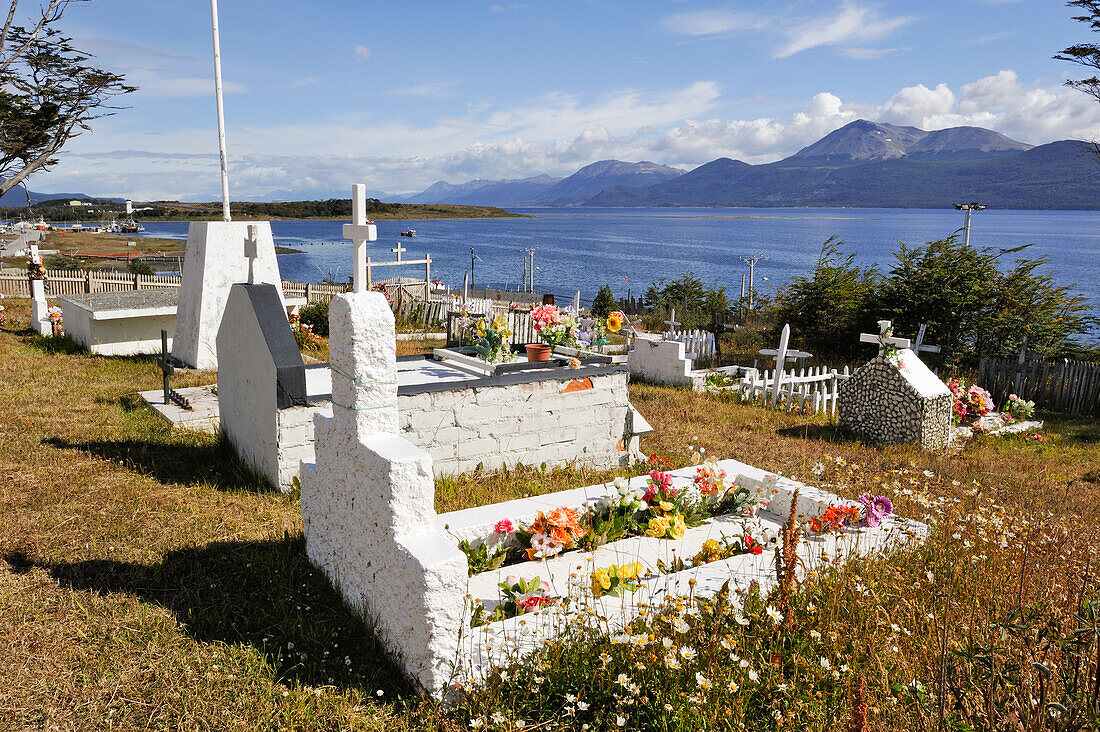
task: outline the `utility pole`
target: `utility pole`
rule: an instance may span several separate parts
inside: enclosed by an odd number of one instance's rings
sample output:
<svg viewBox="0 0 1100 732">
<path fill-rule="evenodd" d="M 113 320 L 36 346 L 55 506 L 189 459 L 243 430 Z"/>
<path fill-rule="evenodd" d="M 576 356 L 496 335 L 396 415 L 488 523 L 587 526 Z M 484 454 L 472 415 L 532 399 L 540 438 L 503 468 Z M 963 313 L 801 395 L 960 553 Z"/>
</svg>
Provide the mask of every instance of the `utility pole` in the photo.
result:
<svg viewBox="0 0 1100 732">
<path fill-rule="evenodd" d="M 749 263 L 749 277 L 748 286 L 749 290 L 748 295 L 749 300 L 748 307 L 750 311 L 753 309 L 754 299 L 754 269 L 757 263 L 762 260 L 768 260 L 768 257 L 760 255 L 754 255 L 749 257 L 740 257 L 740 261 Z"/>
<path fill-rule="evenodd" d="M 969 247 L 970 237 L 971 215 L 974 210 L 980 211 L 986 209 L 986 205 L 981 204 L 974 202 L 961 204 L 954 204 L 956 210 L 966 210 L 964 245 Z"/>
<path fill-rule="evenodd" d="M 534 255 L 537 249 L 535 248 L 528 248 L 523 250 L 524 254 L 525 272 L 524 286 L 527 292 L 534 292 L 534 273 L 535 269 L 534 260 Z"/>
<path fill-rule="evenodd" d="M 217 0 L 211 0 L 211 7 L 215 88 L 220 160 L 222 201 L 223 205 L 223 220 L 227 222 L 231 221 L 227 157 L 224 116 L 220 53 L 220 43 L 218 25 L 218 15 Z"/>
</svg>

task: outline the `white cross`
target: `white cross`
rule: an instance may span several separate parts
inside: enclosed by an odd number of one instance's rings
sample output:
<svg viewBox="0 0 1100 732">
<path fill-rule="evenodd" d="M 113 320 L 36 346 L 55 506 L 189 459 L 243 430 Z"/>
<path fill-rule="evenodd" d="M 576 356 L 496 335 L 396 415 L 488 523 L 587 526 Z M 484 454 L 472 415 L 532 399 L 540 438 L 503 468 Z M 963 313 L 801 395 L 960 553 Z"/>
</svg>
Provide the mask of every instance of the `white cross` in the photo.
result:
<svg viewBox="0 0 1100 732">
<path fill-rule="evenodd" d="M 258 226 L 250 223 L 247 227 L 247 237 L 244 242 L 244 255 L 248 260 L 248 284 L 254 284 L 254 264 L 255 260 L 258 256 Z"/>
<path fill-rule="evenodd" d="M 33 263 L 41 265 L 42 264 L 42 260 L 37 244 L 31 244 L 29 248 L 30 250 L 30 258 Z"/>
<path fill-rule="evenodd" d="M 913 351 L 919 354 L 921 352 L 939 353 L 941 350 L 940 346 L 928 345 L 924 345 L 923 342 L 927 328 L 927 323 L 922 323 L 919 328 L 918 334 L 912 348 Z"/>
<path fill-rule="evenodd" d="M 670 308 L 670 315 L 669 319 L 662 322 L 669 326 L 669 333 L 675 333 L 675 326 L 682 324 L 674 319 L 676 314 L 675 308 Z"/>
<path fill-rule="evenodd" d="M 773 393 L 771 407 L 777 406 L 786 361 L 812 357 L 811 353 L 788 349 L 790 330 L 789 324 L 785 324 L 781 332 L 779 345 L 778 349 L 761 349 L 758 354 L 768 356 L 774 356 L 776 365 L 773 383 Z"/>
<path fill-rule="evenodd" d="M 891 336 L 892 330 L 892 323 L 888 320 L 882 320 L 877 322 L 881 331 L 877 334 L 867 334 L 865 333 L 860 335 L 860 342 L 879 344 L 879 354 L 881 355 L 885 345 L 893 345 L 900 349 L 908 349 L 911 345 L 911 340 L 904 338 L 899 338 Z"/>
<path fill-rule="evenodd" d="M 407 250 L 402 246 L 400 242 L 398 242 L 397 246 L 390 251 L 396 253 L 396 261 L 401 262 L 401 254 Z"/>
<path fill-rule="evenodd" d="M 366 207 L 365 184 L 353 184 L 352 189 L 352 224 L 343 224 L 343 237 L 352 240 L 354 248 L 353 277 L 353 292 L 365 292 L 367 272 L 366 241 L 377 241 L 377 228 L 373 223 L 369 223 L 366 217 Z"/>
</svg>

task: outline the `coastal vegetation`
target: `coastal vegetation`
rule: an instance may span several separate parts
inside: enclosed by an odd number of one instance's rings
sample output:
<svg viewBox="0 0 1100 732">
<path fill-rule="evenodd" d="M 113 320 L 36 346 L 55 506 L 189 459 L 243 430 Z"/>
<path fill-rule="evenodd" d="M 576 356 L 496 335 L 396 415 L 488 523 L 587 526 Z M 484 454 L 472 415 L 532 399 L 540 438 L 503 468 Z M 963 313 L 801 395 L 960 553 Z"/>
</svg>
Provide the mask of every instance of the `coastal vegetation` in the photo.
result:
<svg viewBox="0 0 1100 732">
<path fill-rule="evenodd" d="M 231 214 L 234 220 L 310 219 L 325 220 L 346 220 L 351 218 L 351 199 L 330 199 L 317 201 L 269 202 L 231 202 Z M 70 206 L 68 201 L 55 199 L 24 207 L 0 208 L 0 219 L 41 218 L 51 222 L 88 223 L 106 221 L 126 215 L 124 205 L 117 202 L 93 199 L 90 206 Z M 491 218 L 523 217 L 496 207 L 441 204 L 418 204 L 388 203 L 375 199 L 367 199 L 367 217 L 376 220 Z M 170 201 L 155 201 L 144 205 L 136 215 L 143 221 L 176 221 L 221 220 L 221 202 L 193 203 Z"/>
</svg>

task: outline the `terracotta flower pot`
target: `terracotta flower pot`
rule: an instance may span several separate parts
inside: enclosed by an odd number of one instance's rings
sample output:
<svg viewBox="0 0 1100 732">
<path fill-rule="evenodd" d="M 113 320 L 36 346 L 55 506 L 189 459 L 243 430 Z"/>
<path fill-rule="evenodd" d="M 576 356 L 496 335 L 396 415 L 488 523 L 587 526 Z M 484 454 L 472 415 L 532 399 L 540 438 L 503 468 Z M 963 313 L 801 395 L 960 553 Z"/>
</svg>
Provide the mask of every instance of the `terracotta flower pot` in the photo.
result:
<svg viewBox="0 0 1100 732">
<path fill-rule="evenodd" d="M 540 343 L 532 343 L 526 345 L 526 349 L 528 361 L 534 362 L 543 361 L 548 361 L 550 357 L 552 350 L 549 345 Z"/>
</svg>

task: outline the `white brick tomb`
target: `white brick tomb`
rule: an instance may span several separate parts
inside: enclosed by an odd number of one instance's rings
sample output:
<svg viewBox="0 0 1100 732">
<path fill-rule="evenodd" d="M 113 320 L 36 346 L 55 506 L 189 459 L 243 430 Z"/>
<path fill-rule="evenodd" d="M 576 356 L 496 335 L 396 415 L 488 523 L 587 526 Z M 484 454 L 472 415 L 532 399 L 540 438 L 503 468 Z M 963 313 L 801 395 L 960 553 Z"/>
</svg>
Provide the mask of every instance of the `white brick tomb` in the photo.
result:
<svg viewBox="0 0 1100 732">
<path fill-rule="evenodd" d="M 931 450 L 943 449 L 949 442 L 953 398 L 947 386 L 909 348 L 901 348 L 891 359 L 881 354 L 860 368 L 838 387 L 837 407 L 839 424 L 859 437 L 862 441 L 875 446 L 914 443 Z"/>
<path fill-rule="evenodd" d="M 267 283 L 277 286 L 282 301 L 281 281 L 269 222 L 192 222 L 189 230 L 172 351 L 173 357 L 190 367 L 202 369 L 213 369 L 218 367 L 216 342 L 230 288 L 235 283 Z"/>
<path fill-rule="evenodd" d="M 60 296 L 58 300 L 63 316 L 65 333 L 72 339 L 97 354 L 109 356 L 124 356 L 159 353 L 161 349 L 161 331 L 173 332 L 179 295 L 175 290 L 153 289 L 121 292 L 106 292 Z"/>
<path fill-rule="evenodd" d="M 568 625 L 565 606 L 551 605 L 533 613 L 470 628 L 468 597 L 480 598 L 489 608 L 498 602 L 497 585 L 507 574 L 539 579 L 554 595 L 583 594 L 589 579 L 575 576 L 576 566 L 601 566 L 638 561 L 644 566 L 640 589 L 620 597 L 586 598 L 614 631 L 667 594 L 715 595 L 726 581 L 736 590 L 758 581 L 764 593 L 775 583 L 772 554 L 744 555 L 664 574 L 657 563 L 694 555 L 707 539 L 736 531 L 740 525 L 733 517 L 718 517 L 687 531 L 680 540 L 631 537 L 605 545 L 589 555 L 570 551 L 545 561 L 520 563 L 468 577 L 468 561 L 456 544 L 463 539 L 476 543 L 493 539 L 495 523 L 505 518 L 523 526 L 539 512 L 564 506 L 583 510 L 616 491 L 615 486 L 594 486 L 439 515 L 435 515 L 431 457 L 398 435 L 397 372 L 393 346 L 392 316 L 382 297 L 366 292 L 335 297 L 332 305 L 333 417 L 316 417 L 316 463 L 303 465 L 301 502 L 307 555 L 329 578 L 351 607 L 367 615 L 398 664 L 426 693 L 441 697 L 457 679 L 481 678 L 493 667 L 530 650 Z M 877 527 L 821 536 L 798 547 L 804 573 L 818 566 L 824 557 L 864 555 L 927 536 L 926 526 L 891 515 Z M 736 461 L 722 461 L 718 465 L 743 486 L 774 494 L 753 532 L 777 531 L 788 511 L 795 489 L 800 490 L 797 512 L 814 517 L 833 504 L 854 504 L 817 489 L 773 476 Z M 694 468 L 673 471 L 673 485 L 682 489 L 693 480 Z M 640 488 L 645 477 L 631 481 Z"/>
</svg>

